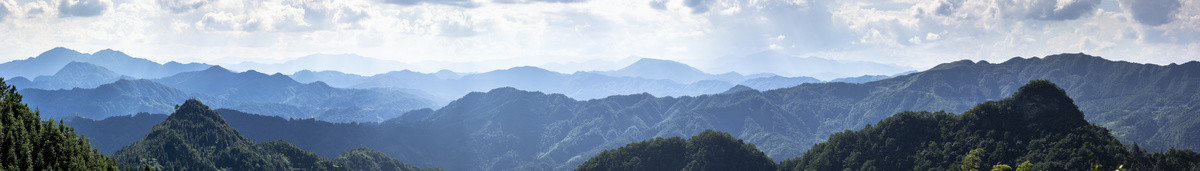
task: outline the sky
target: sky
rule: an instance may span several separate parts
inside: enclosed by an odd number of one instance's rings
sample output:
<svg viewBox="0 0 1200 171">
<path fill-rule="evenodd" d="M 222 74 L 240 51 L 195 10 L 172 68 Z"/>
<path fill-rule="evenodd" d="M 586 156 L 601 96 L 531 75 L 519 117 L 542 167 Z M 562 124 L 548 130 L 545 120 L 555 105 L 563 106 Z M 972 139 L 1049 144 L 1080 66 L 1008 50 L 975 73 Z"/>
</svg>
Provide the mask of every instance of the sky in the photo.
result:
<svg viewBox="0 0 1200 171">
<path fill-rule="evenodd" d="M 1082 52 L 1114 60 L 1161 64 L 1200 60 L 1200 0 L 853 0 L 831 1 L 782 0 L 271 0 L 249 1 L 221 0 L 0 0 L 0 62 L 26 58 L 55 47 L 66 47 L 88 53 L 107 48 L 160 62 L 172 61 L 232 64 L 246 61 L 271 63 L 312 54 L 352 54 L 404 62 L 474 63 L 480 70 L 552 63 L 583 65 L 596 61 L 627 61 L 631 56 L 670 59 L 701 66 L 721 65 L 717 58 L 743 56 L 764 51 L 774 51 L 790 55 L 852 61 L 866 61 L 921 68 L 962 59 L 1001 61 L 1011 58 Z"/>
</svg>

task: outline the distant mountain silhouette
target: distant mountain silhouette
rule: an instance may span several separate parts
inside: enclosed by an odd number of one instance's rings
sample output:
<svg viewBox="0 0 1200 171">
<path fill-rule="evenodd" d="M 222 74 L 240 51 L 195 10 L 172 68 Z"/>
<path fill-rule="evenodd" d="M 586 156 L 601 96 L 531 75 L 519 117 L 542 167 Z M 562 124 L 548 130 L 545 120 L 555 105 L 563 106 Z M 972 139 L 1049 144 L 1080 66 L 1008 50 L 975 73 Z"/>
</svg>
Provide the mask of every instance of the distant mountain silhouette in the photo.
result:
<svg viewBox="0 0 1200 171">
<path fill-rule="evenodd" d="M 307 70 L 301 70 L 289 76 L 296 81 L 303 83 L 311 83 L 321 81 L 334 87 L 350 87 L 361 84 L 367 80 L 367 77 L 363 76 L 345 73 L 337 71 L 319 71 L 319 72 Z"/>
<path fill-rule="evenodd" d="M 26 94 L 27 101 L 31 106 L 40 107 L 49 112 L 46 116 L 53 118 L 62 118 L 75 113 L 88 118 L 101 118 L 146 112 L 153 113 L 168 113 L 172 108 L 171 102 L 193 98 L 205 100 L 216 106 L 290 118 L 315 118 L 337 122 L 376 122 L 396 117 L 409 110 L 436 106 L 433 101 L 418 95 L 395 89 L 343 89 L 330 87 L 322 82 L 303 84 L 281 74 L 268 75 L 252 71 L 237 73 L 215 66 L 205 70 L 181 73 L 174 76 L 153 80 L 122 80 L 89 89 L 52 90 L 32 89 L 21 89 L 21 93 Z"/>
<path fill-rule="evenodd" d="M 651 79 L 665 79 L 674 81 L 680 83 L 692 83 L 697 81 L 713 79 L 712 75 L 699 70 L 685 64 L 674 61 L 649 58 L 642 58 L 634 63 L 618 70 L 603 72 L 597 72 L 605 75 L 617 77 L 637 77 Z"/>
<path fill-rule="evenodd" d="M 89 89 L 44 90 L 40 89 L 21 89 L 20 93 L 24 95 L 26 103 L 32 107 L 37 108 L 43 112 L 43 117 L 54 118 L 63 118 L 70 115 L 78 115 L 90 118 L 103 118 L 111 116 L 135 114 L 140 112 L 161 113 L 167 113 L 173 110 L 172 103 L 188 99 L 191 95 L 172 87 L 148 80 L 126 80 L 122 79 L 112 83 L 101 85 L 95 88 Z"/>
<path fill-rule="evenodd" d="M 714 63 L 720 63 L 709 67 L 705 67 L 707 71 L 728 72 L 736 72 L 749 74 L 758 73 L 772 73 L 784 76 L 808 76 L 823 80 L 829 80 L 844 77 L 851 77 L 865 75 L 889 75 L 909 71 L 914 69 L 908 67 L 876 63 L 872 62 L 844 61 L 826 59 L 814 57 L 798 57 L 784 54 L 774 51 L 762 51 L 762 52 L 741 56 L 731 56 L 716 59 Z"/>
<path fill-rule="evenodd" d="M 816 79 L 811 77 L 791 77 L 773 76 L 771 77 L 766 77 L 756 78 L 744 81 L 738 84 L 743 85 L 756 89 L 761 90 L 768 90 L 791 87 L 806 83 L 821 83 L 822 81 Z"/>
<path fill-rule="evenodd" d="M 702 94 L 719 93 L 734 85 L 727 82 L 712 80 L 701 81 L 689 84 L 683 84 L 668 80 L 633 77 L 615 77 L 589 72 L 579 72 L 572 74 L 565 74 L 551 71 L 536 67 L 524 66 L 481 73 L 465 74 L 455 78 L 447 78 L 454 76 L 446 72 L 439 74 L 422 73 L 406 70 L 390 72 L 359 79 L 357 75 L 350 75 L 333 72 L 324 72 L 321 77 L 314 73 L 300 72 L 292 76 L 314 81 L 336 82 L 329 85 L 342 85 L 357 84 L 349 88 L 396 88 L 416 90 L 433 95 L 441 99 L 455 99 L 474 91 L 486 91 L 498 87 L 510 87 L 564 94 L 574 98 L 585 99 L 601 98 L 613 95 L 647 93 L 666 96 L 698 95 Z"/>
<path fill-rule="evenodd" d="M 145 59 L 132 57 L 121 52 L 109 49 L 98 51 L 92 54 L 86 54 L 66 48 L 58 47 L 42 53 L 37 56 L 22 60 L 16 60 L 4 63 L 0 63 L 0 77 L 19 77 L 34 78 L 38 76 L 50 75 L 72 62 L 85 62 L 106 68 L 120 75 L 129 76 L 135 78 L 157 78 L 172 75 L 176 73 L 201 70 L 211 65 L 195 63 L 183 64 L 175 62 L 169 62 L 165 64 L 160 64 Z"/>
<path fill-rule="evenodd" d="M 834 79 L 828 82 L 836 82 L 855 83 L 862 83 L 881 80 L 884 79 L 891 78 L 891 76 L 881 75 L 862 75 L 864 76 L 852 77 L 840 78 Z"/>
<path fill-rule="evenodd" d="M 264 114 L 294 118 L 304 118 L 317 117 L 326 120 L 348 122 L 375 122 L 395 117 L 408 110 L 436 106 L 433 102 L 427 98 L 399 90 L 385 89 L 345 89 L 333 88 L 322 82 L 303 84 L 293 80 L 289 77 L 278 73 L 269 75 L 252 70 L 240 73 L 236 73 L 217 66 L 201 71 L 180 73 L 174 76 L 154 80 L 190 93 L 206 95 L 221 99 L 231 106 L 226 107 Z M 299 113 L 294 111 L 304 111 Z"/>
<path fill-rule="evenodd" d="M 360 56 L 353 54 L 313 54 L 282 62 L 266 64 L 251 62 L 245 62 L 237 64 L 229 65 L 229 68 L 241 71 L 250 70 L 256 70 L 271 73 L 295 73 L 303 70 L 320 71 L 324 71 L 331 70 L 362 75 L 371 75 L 400 70 L 411 67 L 410 65 L 401 62 Z"/>
<path fill-rule="evenodd" d="M 114 82 L 120 79 L 133 79 L 121 75 L 100 66 L 82 62 L 70 62 L 52 76 L 41 76 L 37 77 L 33 80 L 32 85 L 21 87 L 22 88 L 55 89 L 88 88 L 94 88 L 100 85 Z"/>
</svg>

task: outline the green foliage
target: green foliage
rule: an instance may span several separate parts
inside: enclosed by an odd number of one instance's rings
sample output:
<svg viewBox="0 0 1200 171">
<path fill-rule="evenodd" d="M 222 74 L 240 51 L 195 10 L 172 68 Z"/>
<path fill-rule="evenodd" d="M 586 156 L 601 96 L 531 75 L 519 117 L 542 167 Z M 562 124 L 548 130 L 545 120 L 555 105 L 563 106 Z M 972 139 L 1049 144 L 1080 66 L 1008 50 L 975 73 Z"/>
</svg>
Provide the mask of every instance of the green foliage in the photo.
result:
<svg viewBox="0 0 1200 171">
<path fill-rule="evenodd" d="M 57 123 L 53 120 L 41 120 L 40 112 L 31 110 L 26 105 L 21 103 L 22 96 L 16 92 L 16 87 L 6 84 L 3 78 L 0 78 L 0 170 L 118 170 L 113 161 L 106 157 L 92 146 L 86 138 L 77 135 L 73 128 Z"/>
<path fill-rule="evenodd" d="M 337 158 L 332 160 L 332 162 L 337 163 L 342 167 L 352 170 L 364 170 L 387 171 L 407 171 L 438 170 L 442 170 L 437 168 L 427 169 L 421 168 L 401 162 L 398 160 L 391 158 L 380 152 L 364 148 L 356 148 L 342 154 Z"/>
<path fill-rule="evenodd" d="M 580 165 L 576 170 L 776 170 L 776 164 L 768 157 L 751 144 L 746 144 L 740 140 L 733 137 L 727 133 L 707 130 L 687 140 L 679 137 L 661 138 L 632 143 L 620 148 L 606 151 Z"/>
<path fill-rule="evenodd" d="M 978 156 L 982 155 L 982 154 L 984 150 L 980 148 L 975 148 L 977 149 L 972 150 L 965 155 L 962 159 L 962 164 L 961 169 L 964 171 L 977 171 L 979 167 L 980 157 Z"/>
<path fill-rule="evenodd" d="M 1014 169 L 1012 167 L 1005 164 L 995 164 L 997 165 L 993 165 L 991 171 L 1002 171 Z"/>
</svg>

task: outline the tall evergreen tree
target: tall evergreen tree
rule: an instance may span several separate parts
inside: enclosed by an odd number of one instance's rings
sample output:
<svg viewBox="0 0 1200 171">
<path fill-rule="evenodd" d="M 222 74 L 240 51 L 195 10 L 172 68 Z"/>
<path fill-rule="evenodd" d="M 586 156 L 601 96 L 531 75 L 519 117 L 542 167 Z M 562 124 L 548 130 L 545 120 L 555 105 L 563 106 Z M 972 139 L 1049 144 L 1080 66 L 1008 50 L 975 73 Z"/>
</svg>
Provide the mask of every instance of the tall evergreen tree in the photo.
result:
<svg viewBox="0 0 1200 171">
<path fill-rule="evenodd" d="M 27 105 L 21 103 L 22 96 L 16 92 L 17 88 L 4 82 L 4 78 L 0 78 L 0 156 L 0 170 L 118 170 L 113 160 L 106 157 L 91 145 L 87 139 L 76 134 L 73 128 L 63 125 L 60 120 L 57 124 L 54 120 L 42 120 L 39 111 L 29 109 Z"/>
</svg>

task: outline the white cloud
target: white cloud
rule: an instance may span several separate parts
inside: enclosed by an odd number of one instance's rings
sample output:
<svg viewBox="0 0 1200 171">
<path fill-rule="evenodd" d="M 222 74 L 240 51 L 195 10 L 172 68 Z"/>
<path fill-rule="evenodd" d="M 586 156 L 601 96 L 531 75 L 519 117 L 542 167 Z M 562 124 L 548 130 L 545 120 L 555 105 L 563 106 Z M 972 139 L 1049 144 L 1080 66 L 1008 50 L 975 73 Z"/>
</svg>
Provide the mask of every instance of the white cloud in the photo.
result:
<svg viewBox="0 0 1200 171">
<path fill-rule="evenodd" d="M 164 8 L 174 13 L 190 12 L 202 7 L 208 4 L 214 0 L 158 0 L 157 2 Z"/>
<path fill-rule="evenodd" d="M 113 8 L 113 2 L 110 0 L 60 0 L 58 6 L 59 17 L 87 17 L 98 16 L 103 14 Z"/>
<path fill-rule="evenodd" d="M 1153 26 L 1157 26 L 1169 23 L 1174 20 L 1175 16 L 1182 4 L 1181 4 L 1180 0 L 1120 0 L 1120 5 L 1123 10 L 1129 12 L 1133 19 L 1143 24 Z"/>
<path fill-rule="evenodd" d="M 16 3 L 14 1 L 10 0 L 3 0 L 5 1 L 0 1 L 0 22 L 3 22 L 7 16 L 8 17 L 11 13 L 11 8 L 15 8 L 16 7 Z"/>
<path fill-rule="evenodd" d="M 871 61 L 923 67 L 965 58 L 999 61 L 1016 56 L 1029 56 L 1071 52 L 1083 52 L 1120 60 L 1165 63 L 1195 60 L 1200 50 L 1200 4 L 1193 0 L 1120 1 L 1120 10 L 1101 9 L 1099 0 L 859 0 L 837 1 L 771 0 L 636 0 L 632 1 L 482 0 L 433 1 L 429 0 L 274 0 L 248 1 L 212 0 L 119 0 L 88 0 L 84 1 L 38 0 L 26 1 L 0 0 L 0 38 L 19 41 L 0 41 L 0 59 L 25 58 L 58 45 L 88 51 L 111 48 L 160 61 L 179 60 L 225 63 L 245 61 L 274 61 L 316 53 L 355 53 L 366 56 L 413 62 L 422 61 L 480 62 L 476 65 L 457 65 L 456 70 L 477 71 L 524 65 L 540 65 L 547 62 L 568 63 L 599 59 L 623 58 L 632 55 L 679 60 L 694 65 L 711 65 L 710 59 L 728 56 L 741 56 L 765 50 L 773 50 L 797 56 L 817 56 L 834 59 Z M 90 4 L 105 8 L 91 17 L 57 17 L 74 11 Z M 1179 3 L 1176 10 L 1145 10 L 1145 5 Z"/>
</svg>

